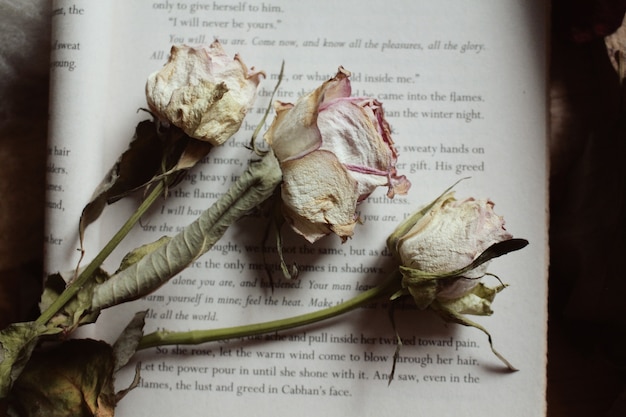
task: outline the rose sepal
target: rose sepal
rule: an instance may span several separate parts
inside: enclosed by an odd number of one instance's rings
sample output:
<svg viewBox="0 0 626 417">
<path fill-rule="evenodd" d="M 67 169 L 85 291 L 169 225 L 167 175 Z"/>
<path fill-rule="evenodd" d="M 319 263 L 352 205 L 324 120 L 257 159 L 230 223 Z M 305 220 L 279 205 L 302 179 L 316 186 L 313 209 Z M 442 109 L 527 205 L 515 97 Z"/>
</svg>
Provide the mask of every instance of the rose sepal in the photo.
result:
<svg viewBox="0 0 626 417">
<path fill-rule="evenodd" d="M 488 341 L 493 354 L 505 364 L 510 371 L 517 371 L 518 369 L 513 366 L 508 360 L 493 347 L 492 335 L 481 325 L 467 318 L 467 317 L 451 308 L 447 303 L 442 303 L 435 301 L 430 306 L 435 312 L 447 322 L 451 322 L 469 327 L 473 327 L 483 332 L 488 337 Z"/>
</svg>

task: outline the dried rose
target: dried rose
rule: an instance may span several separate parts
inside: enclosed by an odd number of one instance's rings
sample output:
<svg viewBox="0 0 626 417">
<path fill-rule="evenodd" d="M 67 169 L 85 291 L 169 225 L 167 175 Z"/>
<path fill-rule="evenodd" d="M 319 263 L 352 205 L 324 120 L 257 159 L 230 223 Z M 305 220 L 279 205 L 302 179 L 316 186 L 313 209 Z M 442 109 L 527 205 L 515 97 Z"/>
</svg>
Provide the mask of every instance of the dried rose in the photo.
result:
<svg viewBox="0 0 626 417">
<path fill-rule="evenodd" d="M 503 286 L 491 290 L 478 280 L 487 273 L 488 260 L 525 246 L 526 242 L 519 239 L 512 240 L 512 235 L 505 230 L 503 218 L 493 211 L 493 202 L 486 200 L 476 200 L 472 198 L 461 201 L 456 200 L 453 193 L 447 193 L 400 225 L 388 240 L 389 249 L 401 260 L 401 271 L 403 275 L 403 286 L 408 289 L 419 307 L 424 308 L 429 307 L 434 302 L 439 306 L 449 307 L 458 314 L 491 314 L 490 304 L 496 294 Z"/>
<path fill-rule="evenodd" d="M 392 296 L 392 300 L 410 294 L 419 309 L 430 308 L 447 321 L 477 328 L 487 335 L 493 353 L 511 370 L 516 370 L 503 356 L 494 349 L 491 336 L 483 326 L 468 319 L 465 314 L 492 315 L 491 304 L 497 293 L 506 287 L 501 282 L 494 289 L 479 281 L 487 272 L 487 264 L 491 259 L 522 248 L 529 243 L 523 239 L 515 239 L 504 229 L 504 220 L 493 211 L 494 203 L 488 200 L 476 200 L 472 198 L 461 201 L 456 200 L 453 193 L 445 193 L 441 197 L 403 221 L 387 240 L 388 250 L 401 261 L 402 289 Z"/>
<path fill-rule="evenodd" d="M 214 41 L 211 45 L 195 48 L 184 45 L 172 47 L 169 60 L 163 68 L 149 77 L 146 86 L 146 96 L 150 110 L 163 122 L 179 127 L 189 136 L 216 145 L 220 145 L 237 132 L 248 110 L 253 104 L 260 79 L 265 74 L 252 68 L 249 70 L 237 54 L 232 58 L 226 55 L 219 41 Z"/>
<path fill-rule="evenodd" d="M 349 72 L 340 67 L 335 77 L 327 81 L 311 93 L 300 98 L 295 104 L 276 102 L 275 107 L 277 114 L 265 137 L 280 162 L 283 173 L 283 181 L 281 192 L 284 213 L 292 228 L 312 243 L 327 234 L 335 233 L 344 241 L 353 234 L 353 230 L 357 221 L 356 206 L 367 197 L 379 186 L 388 186 L 387 194 L 391 199 L 396 193 L 405 194 L 411 185 L 404 176 L 398 176 L 395 167 L 397 156 L 381 103 L 371 98 L 350 97 L 351 91 Z"/>
</svg>

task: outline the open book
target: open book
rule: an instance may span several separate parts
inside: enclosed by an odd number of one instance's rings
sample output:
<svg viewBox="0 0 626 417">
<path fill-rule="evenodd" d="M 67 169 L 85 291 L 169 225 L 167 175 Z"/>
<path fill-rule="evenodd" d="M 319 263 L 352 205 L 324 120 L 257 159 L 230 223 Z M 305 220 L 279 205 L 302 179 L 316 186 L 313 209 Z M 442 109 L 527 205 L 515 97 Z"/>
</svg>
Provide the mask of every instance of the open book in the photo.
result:
<svg viewBox="0 0 626 417">
<path fill-rule="evenodd" d="M 278 281 L 271 289 L 264 263 L 262 240 L 265 226 L 253 217 L 237 222 L 208 254 L 150 296 L 105 311 L 96 324 L 84 329 L 89 337 L 113 340 L 137 310 L 148 310 L 146 333 L 156 329 L 185 330 L 222 327 L 281 318 L 333 305 L 377 283 L 391 271 L 390 257 L 385 255 L 385 239 L 404 217 L 430 202 L 462 177 L 471 177 L 455 187 L 458 197 L 490 198 L 512 234 L 530 240 L 528 248 L 492 263 L 489 270 L 510 286 L 496 297 L 493 316 L 474 318 L 492 333 L 494 347 L 520 371 L 510 373 L 491 352 L 486 335 L 476 329 L 445 323 L 436 315 L 407 306 L 396 310 L 396 327 L 403 341 L 392 384 L 387 384 L 397 340 L 382 302 L 324 323 L 288 332 L 198 346 L 167 346 L 139 352 L 135 362 L 141 362 L 141 384 L 118 405 L 118 415 L 308 415 L 312 416 L 391 415 L 536 416 L 545 414 L 547 297 L 546 12 L 543 2 L 518 0 L 373 1 L 255 1 L 249 2 L 180 0 L 116 1 L 54 1 L 51 70 L 52 88 L 47 196 L 46 271 L 72 270 L 78 261 L 78 218 L 94 190 L 130 140 L 138 122 L 147 119 L 144 85 L 149 74 L 163 67 L 172 44 L 200 44 L 220 40 L 228 54 L 239 53 L 247 65 L 267 72 L 255 102 L 240 131 L 223 146 L 213 150 L 147 215 L 104 265 L 114 271 L 121 257 L 134 247 L 177 232 L 220 196 L 244 169 L 252 155 L 245 146 L 268 105 L 283 59 L 286 72 L 275 99 L 291 103 L 335 74 L 340 65 L 351 72 L 353 95 L 374 97 L 383 102 L 399 154 L 398 171 L 413 182 L 409 194 L 388 199 L 381 188 L 359 206 L 360 219 L 353 238 L 342 244 L 336 236 L 329 236 L 312 245 L 284 227 L 285 257 L 302 271 L 296 281 Z M 111 205 L 85 235 L 86 258 L 93 257 L 139 202 L 140 195 Z M 135 372 L 132 365 L 116 379 L 120 389 L 128 385 Z M 275 263 L 275 252 L 265 257 Z"/>
</svg>

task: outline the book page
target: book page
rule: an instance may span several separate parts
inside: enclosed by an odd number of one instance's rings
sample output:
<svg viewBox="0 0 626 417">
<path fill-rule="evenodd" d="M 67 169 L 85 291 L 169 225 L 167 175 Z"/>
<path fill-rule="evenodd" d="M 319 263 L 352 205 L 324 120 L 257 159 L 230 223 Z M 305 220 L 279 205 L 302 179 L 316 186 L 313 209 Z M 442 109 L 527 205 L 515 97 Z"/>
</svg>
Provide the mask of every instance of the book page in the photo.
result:
<svg viewBox="0 0 626 417">
<path fill-rule="evenodd" d="M 124 253 L 141 244 L 178 232 L 227 190 L 253 156 L 245 146 L 268 104 L 283 60 L 286 73 L 276 98 L 291 103 L 335 74 L 340 65 L 351 72 L 353 94 L 382 100 L 399 154 L 398 170 L 414 184 L 407 195 L 388 199 L 380 188 L 358 207 L 361 220 L 353 238 L 344 243 L 331 235 L 312 245 L 285 227 L 283 233 L 287 263 L 296 262 L 301 272 L 297 281 L 278 281 L 272 291 L 265 268 L 262 241 L 265 224 L 257 212 L 235 224 L 212 250 L 151 296 L 104 311 L 93 331 L 112 341 L 136 311 L 148 310 L 146 333 L 157 329 L 186 330 L 224 327 L 276 319 L 312 311 L 343 301 L 385 279 L 396 266 L 385 250 L 385 239 L 403 218 L 428 203 L 461 178 L 470 177 L 454 187 L 458 197 L 490 198 L 512 234 L 530 240 L 528 248 L 493 261 L 488 270 L 511 286 L 497 296 L 492 317 L 470 317 L 490 330 L 495 348 L 520 370 L 510 374 L 491 351 L 486 335 L 475 329 L 446 323 L 433 313 L 416 310 L 409 302 L 396 309 L 396 327 L 403 341 L 393 383 L 387 384 L 396 344 L 385 301 L 330 321 L 287 332 L 196 346 L 167 346 L 139 352 L 142 383 L 118 404 L 117 415 L 244 415 L 385 415 L 417 411 L 419 415 L 508 416 L 544 415 L 547 301 L 546 274 L 546 10 L 540 2 L 504 1 L 376 2 L 372 1 L 308 2 L 161 1 L 110 2 L 111 27 L 104 27 L 107 47 L 81 48 L 82 57 L 106 55 L 105 62 L 89 71 L 89 79 L 106 76 L 104 91 L 68 83 L 65 101 L 88 100 L 55 120 L 56 130 L 85 119 L 86 128 L 98 131 L 93 140 L 98 153 L 82 148 L 83 133 L 66 135 L 64 145 L 54 145 L 60 136 L 52 131 L 52 152 L 65 146 L 69 153 L 54 160 L 70 165 L 70 158 L 89 158 L 100 171 L 96 178 L 81 177 L 77 168 L 67 168 L 67 177 L 80 178 L 81 191 L 72 192 L 79 202 L 63 197 L 63 210 L 48 209 L 56 236 L 74 236 L 79 213 L 94 188 L 129 142 L 137 122 L 146 119 L 144 89 L 147 76 L 165 64 L 171 43 L 201 44 L 219 39 L 229 54 L 239 53 L 246 65 L 267 71 L 254 107 L 237 135 L 204 159 L 143 220 L 105 265 L 112 272 Z M 130 214 L 141 195 L 109 206 L 100 220 L 89 228 L 86 258 L 93 256 Z M 94 2 L 78 1 L 63 3 L 84 9 L 83 19 L 94 18 L 100 12 Z M 119 390 L 129 383 L 134 373 L 132 364 L 117 379 Z M 280 278 L 275 252 L 265 254 L 276 279 Z M 75 253 L 78 243 L 64 239 L 58 250 Z M 74 35 L 83 47 L 82 37 L 96 36 L 94 27 Z M 48 271 L 63 267 L 51 262 Z"/>
<path fill-rule="evenodd" d="M 44 238 L 46 270 L 51 271 L 69 271 L 77 265 L 77 220 L 85 204 L 89 199 L 95 187 L 101 180 L 109 162 L 102 157 L 102 149 L 107 141 L 107 131 L 109 123 L 104 117 L 106 104 L 104 99 L 110 80 L 108 63 L 112 49 L 110 44 L 112 23 L 111 8 L 106 2 L 83 4 L 86 2 L 54 1 L 52 9 L 52 36 L 50 70 L 51 89 L 46 194 L 46 228 Z M 88 238 L 88 243 L 97 244 L 97 229 Z"/>
</svg>

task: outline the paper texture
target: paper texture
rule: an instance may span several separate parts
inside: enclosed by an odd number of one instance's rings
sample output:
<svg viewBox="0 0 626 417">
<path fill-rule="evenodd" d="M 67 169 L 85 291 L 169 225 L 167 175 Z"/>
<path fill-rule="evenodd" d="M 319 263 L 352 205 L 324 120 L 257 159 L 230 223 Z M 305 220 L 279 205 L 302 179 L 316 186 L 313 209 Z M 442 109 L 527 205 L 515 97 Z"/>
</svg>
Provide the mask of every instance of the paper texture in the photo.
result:
<svg viewBox="0 0 626 417">
<path fill-rule="evenodd" d="M 386 237 L 405 216 L 432 200 L 460 178 L 470 177 L 456 186 L 458 197 L 491 198 L 514 236 L 528 239 L 532 243 L 523 250 L 494 261 L 488 269 L 510 286 L 495 299 L 493 316 L 475 318 L 492 333 L 496 349 L 521 370 L 510 374 L 492 353 L 485 335 L 476 329 L 446 324 L 433 314 L 406 306 L 395 313 L 403 343 L 394 381 L 387 385 L 396 340 L 383 303 L 301 330 L 224 343 L 151 349 L 140 353 L 142 383 L 118 405 L 117 415 L 286 415 L 320 416 L 416 414 L 471 416 L 538 416 L 544 414 L 547 303 L 546 258 L 546 11 L 542 3 L 517 0 L 379 2 L 371 1 L 228 2 L 222 1 L 113 1 L 98 3 L 83 1 L 55 1 L 53 18 L 52 99 L 46 245 L 46 271 L 74 269 L 78 258 L 77 224 L 80 212 L 98 183 L 131 139 L 136 123 L 147 118 L 144 88 L 147 76 L 165 64 L 172 43 L 200 44 L 219 39 L 229 54 L 239 53 L 246 65 L 267 71 L 255 104 L 239 133 L 221 148 L 213 150 L 141 223 L 104 266 L 113 271 L 123 254 L 142 243 L 176 233 L 219 197 L 244 169 L 252 154 L 244 147 L 266 108 L 283 59 L 286 73 L 276 99 L 290 103 L 334 75 L 340 65 L 351 71 L 353 94 L 382 100 L 399 154 L 398 170 L 414 184 L 407 195 L 388 199 L 381 188 L 358 207 L 363 224 L 357 226 L 354 237 L 343 244 L 333 235 L 311 245 L 285 227 L 285 257 L 302 271 L 296 282 L 281 281 L 272 292 L 263 264 L 261 240 L 265 225 L 254 216 L 235 224 L 213 250 L 151 296 L 104 312 L 90 334 L 112 340 L 136 311 L 149 309 L 146 331 L 158 329 L 183 330 L 229 326 L 299 314 L 339 302 L 379 282 L 393 270 L 393 261 L 384 253 Z M 92 258 L 136 206 L 139 196 L 111 205 L 87 232 L 86 259 Z M 119 390 L 132 379 L 132 366 L 118 378 Z M 266 256 L 276 266 L 275 253 Z"/>
</svg>

